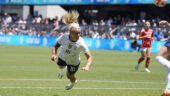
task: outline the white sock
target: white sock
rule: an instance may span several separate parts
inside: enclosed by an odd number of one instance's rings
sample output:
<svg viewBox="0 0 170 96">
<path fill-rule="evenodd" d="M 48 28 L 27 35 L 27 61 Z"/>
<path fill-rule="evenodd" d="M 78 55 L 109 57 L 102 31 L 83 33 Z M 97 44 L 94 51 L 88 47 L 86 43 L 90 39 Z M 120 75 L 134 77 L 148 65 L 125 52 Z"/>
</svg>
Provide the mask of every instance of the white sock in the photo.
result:
<svg viewBox="0 0 170 96">
<path fill-rule="evenodd" d="M 170 91 L 170 69 L 167 68 L 166 71 L 166 86 L 165 91 Z"/>
<path fill-rule="evenodd" d="M 156 60 L 163 66 L 164 66 L 169 69 L 170 69 L 170 61 L 169 61 L 163 57 L 161 56 L 156 56 Z"/>
<path fill-rule="evenodd" d="M 63 73 L 65 69 L 65 68 L 61 69 L 60 68 L 59 72 Z"/>
<path fill-rule="evenodd" d="M 77 83 L 77 80 L 74 81 L 76 82 L 71 82 L 71 84 L 73 84 Z"/>
</svg>

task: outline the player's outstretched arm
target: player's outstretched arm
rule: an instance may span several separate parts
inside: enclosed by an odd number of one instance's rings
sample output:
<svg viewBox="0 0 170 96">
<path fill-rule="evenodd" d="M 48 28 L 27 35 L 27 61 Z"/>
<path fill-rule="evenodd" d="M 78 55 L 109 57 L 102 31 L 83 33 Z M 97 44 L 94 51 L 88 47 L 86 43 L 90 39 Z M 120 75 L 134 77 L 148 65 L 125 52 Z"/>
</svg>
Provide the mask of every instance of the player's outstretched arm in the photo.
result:
<svg viewBox="0 0 170 96">
<path fill-rule="evenodd" d="M 162 20 L 164 21 L 160 21 L 159 24 L 161 25 L 165 25 L 166 27 L 170 29 L 170 23 L 168 21 Z"/>
<path fill-rule="evenodd" d="M 92 56 L 89 50 L 86 54 L 85 52 L 86 59 L 87 57 L 87 62 L 85 67 L 82 68 L 82 70 L 87 71 L 89 71 L 90 66 L 92 62 L 93 61 Z"/>
<path fill-rule="evenodd" d="M 56 60 L 56 57 L 57 51 L 60 46 L 60 44 L 56 43 L 53 47 L 52 49 L 52 53 L 51 60 L 54 61 Z"/>
</svg>

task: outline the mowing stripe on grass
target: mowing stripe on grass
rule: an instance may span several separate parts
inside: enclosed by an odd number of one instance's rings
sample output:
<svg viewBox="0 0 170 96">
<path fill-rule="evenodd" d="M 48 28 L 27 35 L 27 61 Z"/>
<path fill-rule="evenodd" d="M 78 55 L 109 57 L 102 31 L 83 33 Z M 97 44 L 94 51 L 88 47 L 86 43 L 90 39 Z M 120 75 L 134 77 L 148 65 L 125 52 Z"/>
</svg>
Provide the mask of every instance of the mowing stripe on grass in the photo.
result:
<svg viewBox="0 0 170 96">
<path fill-rule="evenodd" d="M 75 90 L 86 90 L 84 89 L 89 90 L 89 89 L 92 90 L 90 89 L 95 90 L 163 90 L 163 88 L 72 88 Z M 28 89 L 63 89 L 65 88 L 57 87 L 0 87 L 0 89 L 23 89 L 21 88 Z"/>
<path fill-rule="evenodd" d="M 135 84 L 133 83 L 138 84 L 164 84 L 166 83 L 156 82 L 140 82 L 126 81 L 118 81 L 104 80 L 79 80 L 77 81 L 86 82 L 94 82 L 98 83 L 96 82 L 101 83 L 132 83 Z M 0 81 L 69 81 L 66 79 L 16 79 L 13 78 L 9 79 L 0 79 Z"/>
</svg>

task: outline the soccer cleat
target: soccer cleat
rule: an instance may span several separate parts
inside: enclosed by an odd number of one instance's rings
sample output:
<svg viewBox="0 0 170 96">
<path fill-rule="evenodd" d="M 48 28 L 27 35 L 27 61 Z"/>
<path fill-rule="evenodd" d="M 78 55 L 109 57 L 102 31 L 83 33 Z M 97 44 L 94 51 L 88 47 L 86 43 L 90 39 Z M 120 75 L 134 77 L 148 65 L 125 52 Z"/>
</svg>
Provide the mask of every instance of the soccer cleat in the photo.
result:
<svg viewBox="0 0 170 96">
<path fill-rule="evenodd" d="M 137 62 L 135 69 L 138 70 L 139 64 Z"/>
<path fill-rule="evenodd" d="M 147 72 L 149 72 L 151 71 L 147 68 L 145 68 L 146 73 Z"/>
<path fill-rule="evenodd" d="M 73 84 L 72 82 L 67 85 L 66 85 L 65 89 L 68 90 L 72 89 L 75 84 L 76 86 L 77 81 L 77 79 Z"/>
</svg>

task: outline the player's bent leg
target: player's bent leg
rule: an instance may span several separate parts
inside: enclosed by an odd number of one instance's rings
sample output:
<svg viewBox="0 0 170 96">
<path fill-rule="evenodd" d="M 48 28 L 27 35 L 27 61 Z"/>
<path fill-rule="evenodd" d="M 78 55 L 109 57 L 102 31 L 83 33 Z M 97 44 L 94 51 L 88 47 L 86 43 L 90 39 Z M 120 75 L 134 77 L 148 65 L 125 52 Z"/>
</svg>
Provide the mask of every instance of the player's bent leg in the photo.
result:
<svg viewBox="0 0 170 96">
<path fill-rule="evenodd" d="M 64 75 L 64 71 L 67 65 L 65 61 L 60 58 L 58 58 L 57 64 L 58 64 L 60 71 L 59 69 L 58 78 L 61 79 Z"/>
<path fill-rule="evenodd" d="M 166 82 L 167 82 L 165 91 L 163 93 L 161 96 L 170 96 L 170 75 L 169 77 L 170 73 L 170 62 L 168 58 L 169 58 L 170 48 L 165 46 L 163 46 L 156 57 L 156 59 L 162 66 L 166 67 Z"/>
<path fill-rule="evenodd" d="M 139 65 L 140 64 L 136 63 L 135 69 L 138 70 L 139 66 Z"/>
<path fill-rule="evenodd" d="M 75 82 L 76 80 L 76 75 L 75 74 L 71 74 L 67 72 L 67 77 L 70 81 L 71 82 Z"/>
<path fill-rule="evenodd" d="M 169 69 L 170 69 L 170 61 L 165 58 L 162 56 L 156 56 L 156 60 L 163 66 Z"/>
<path fill-rule="evenodd" d="M 147 56 L 147 59 L 145 65 L 145 70 L 146 72 L 150 72 L 150 70 L 148 69 L 150 62 L 150 56 Z"/>
<path fill-rule="evenodd" d="M 152 57 L 148 56 L 147 55 L 147 59 L 145 64 L 145 68 L 148 68 L 150 63 L 150 58 Z"/>
<path fill-rule="evenodd" d="M 169 52 L 170 48 L 169 47 L 163 46 L 160 51 L 156 57 L 156 60 L 163 66 L 170 69 L 170 61 L 166 58 L 170 56 L 169 55 L 170 50 Z"/>
<path fill-rule="evenodd" d="M 77 83 L 77 79 L 75 82 L 70 82 L 70 83 L 66 85 L 65 89 L 68 90 L 72 89 L 76 84 Z"/>
<path fill-rule="evenodd" d="M 70 83 L 66 85 L 65 89 L 68 90 L 72 89 L 76 84 L 77 83 L 76 76 L 77 75 L 73 74 L 67 73 L 67 76 L 70 81 Z"/>
<path fill-rule="evenodd" d="M 151 57 L 151 53 L 152 49 L 151 48 L 147 48 L 147 59 L 145 63 L 145 70 L 146 72 L 150 72 L 150 70 L 148 69 L 150 62 Z"/>
<path fill-rule="evenodd" d="M 138 59 L 138 63 L 136 63 L 135 69 L 138 70 L 140 63 L 146 58 L 143 56 Z"/>
<path fill-rule="evenodd" d="M 138 64 L 140 64 L 145 58 L 145 56 L 143 56 L 138 59 Z"/>
<path fill-rule="evenodd" d="M 167 60 L 169 60 L 170 62 L 170 47 L 167 47 Z"/>
<path fill-rule="evenodd" d="M 170 96 L 170 90 L 168 90 L 169 88 L 168 79 L 167 75 L 168 77 L 167 71 L 166 74 L 166 78 L 167 82 L 165 90 L 161 96 Z M 168 71 L 168 70 L 169 69 L 165 70 Z"/>
<path fill-rule="evenodd" d="M 68 70 L 67 75 L 67 76 L 70 81 L 71 82 L 67 85 L 66 85 L 65 89 L 68 90 L 72 89 L 73 87 L 73 85 L 74 87 L 77 82 L 76 77 L 76 75 L 75 75 L 79 67 L 79 64 L 75 66 L 71 65 L 68 65 L 67 68 L 67 72 Z"/>
<path fill-rule="evenodd" d="M 66 66 L 59 66 L 60 69 L 58 74 L 58 78 L 61 79 L 64 75 L 64 73 Z"/>
<path fill-rule="evenodd" d="M 165 90 L 163 94 L 165 94 L 165 96 L 166 96 L 170 95 L 170 69 L 166 68 L 166 86 Z"/>
<path fill-rule="evenodd" d="M 144 47 L 141 52 L 141 56 L 138 60 L 137 65 L 136 63 L 135 69 L 138 70 L 139 66 L 140 63 L 144 60 L 146 55 L 146 51 Z"/>
<path fill-rule="evenodd" d="M 163 46 L 160 50 L 158 54 L 156 55 L 159 56 L 166 56 L 167 53 L 169 48 L 168 48 L 165 46 Z"/>
<path fill-rule="evenodd" d="M 141 55 L 142 56 L 138 59 L 138 63 L 136 64 L 140 64 L 145 58 L 146 56 L 146 48 L 142 48 Z"/>
</svg>

